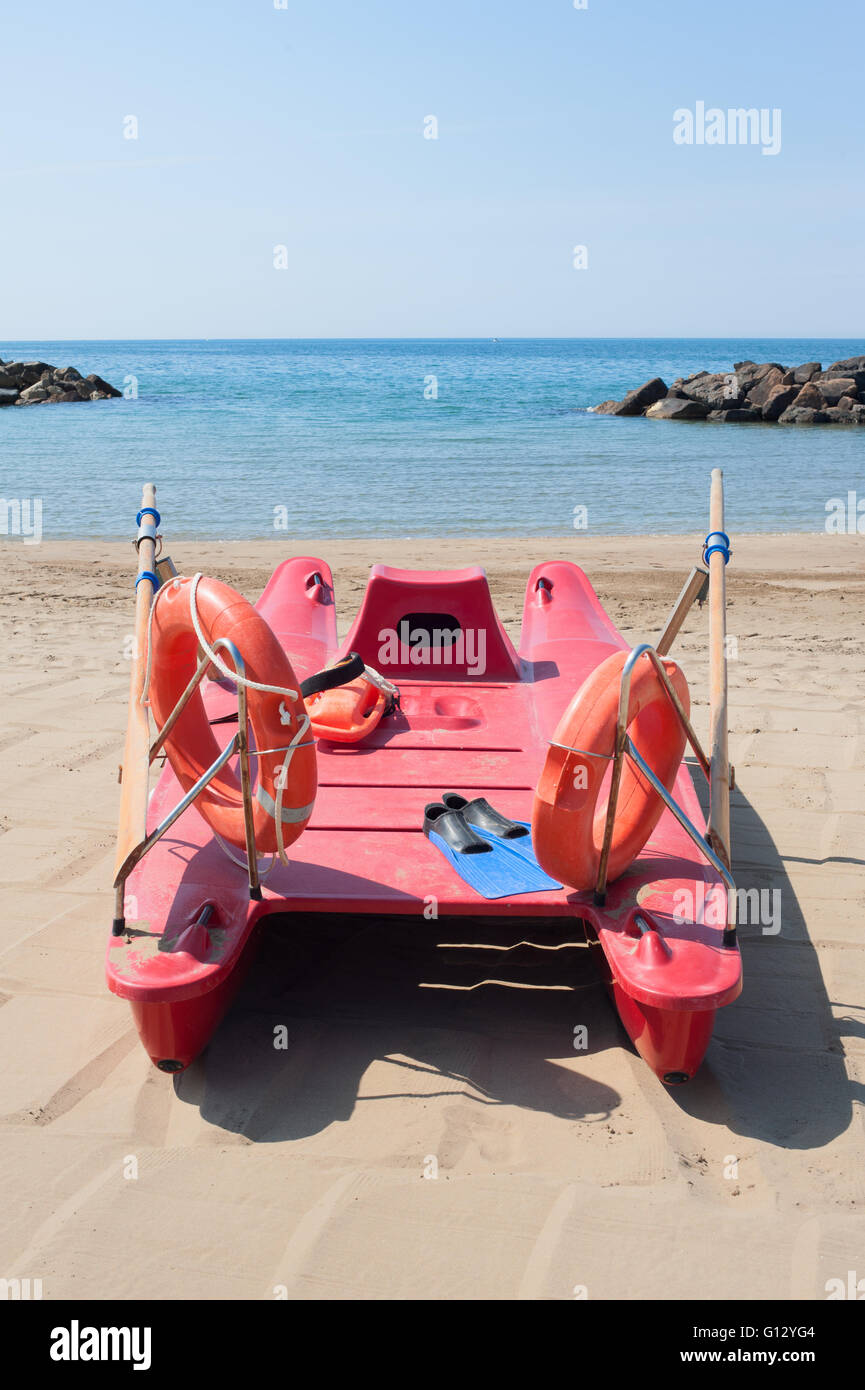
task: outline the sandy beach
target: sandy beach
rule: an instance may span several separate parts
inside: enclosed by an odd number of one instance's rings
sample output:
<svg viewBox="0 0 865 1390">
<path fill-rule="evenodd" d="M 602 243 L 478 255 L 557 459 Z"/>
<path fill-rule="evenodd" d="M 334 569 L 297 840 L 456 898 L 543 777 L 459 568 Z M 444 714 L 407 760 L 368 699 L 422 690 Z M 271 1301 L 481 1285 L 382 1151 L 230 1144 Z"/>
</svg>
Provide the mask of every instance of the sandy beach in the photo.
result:
<svg viewBox="0 0 865 1390">
<path fill-rule="evenodd" d="M 121 544 L 4 541 L 0 745 L 0 1124 L 5 1217 L 0 1243 L 0 1277 L 41 1279 L 44 1299 L 458 1299 L 825 1298 L 827 1281 L 865 1271 L 862 1101 L 865 1097 L 864 802 L 865 554 L 861 536 L 793 535 L 736 537 L 728 578 L 728 628 L 736 647 L 729 665 L 734 866 L 740 886 L 781 891 L 781 932 L 743 928 L 744 994 L 720 1015 L 704 1068 L 690 1086 L 667 1092 L 629 1046 L 584 948 L 564 934 L 539 928 L 534 940 L 479 927 L 456 939 L 447 923 L 297 922 L 270 930 L 241 993 L 206 1054 L 176 1081 L 153 1068 L 139 1045 L 128 1008 L 103 981 L 132 628 L 134 548 Z M 334 570 L 341 633 L 348 628 L 373 561 L 419 568 L 484 564 L 501 617 L 516 636 L 526 578 L 534 562 L 561 557 L 581 563 L 618 628 L 632 641 L 655 638 L 699 550 L 700 537 L 583 539 L 167 543 L 180 573 L 213 573 L 255 600 L 275 565 L 290 554 L 326 555 Z M 694 609 L 673 649 L 690 681 L 697 732 L 707 733 L 707 612 Z M 265 1074 L 252 1060 L 249 1038 L 278 1021 L 288 1024 L 292 1045 Z M 589 1023 L 592 1050 L 573 1051 L 574 1023 Z"/>
</svg>

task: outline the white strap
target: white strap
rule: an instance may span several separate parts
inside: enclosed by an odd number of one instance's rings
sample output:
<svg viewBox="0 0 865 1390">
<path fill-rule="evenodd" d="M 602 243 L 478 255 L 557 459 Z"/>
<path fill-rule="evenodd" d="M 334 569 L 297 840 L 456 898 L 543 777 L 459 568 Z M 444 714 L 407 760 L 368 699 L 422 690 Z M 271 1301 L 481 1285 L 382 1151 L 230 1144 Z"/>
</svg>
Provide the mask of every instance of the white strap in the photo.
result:
<svg viewBox="0 0 865 1390">
<path fill-rule="evenodd" d="M 385 678 L 373 667 L 366 665 L 364 667 L 364 677 L 381 691 L 391 696 L 397 695 L 399 692 L 397 686 Z"/>
</svg>

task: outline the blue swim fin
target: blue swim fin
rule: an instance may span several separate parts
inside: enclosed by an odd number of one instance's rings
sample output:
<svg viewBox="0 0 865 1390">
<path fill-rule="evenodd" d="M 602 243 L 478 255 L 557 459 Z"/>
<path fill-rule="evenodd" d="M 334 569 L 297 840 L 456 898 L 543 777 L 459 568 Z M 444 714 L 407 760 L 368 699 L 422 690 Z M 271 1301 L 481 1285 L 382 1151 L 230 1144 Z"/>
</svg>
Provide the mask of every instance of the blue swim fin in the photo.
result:
<svg viewBox="0 0 865 1390">
<path fill-rule="evenodd" d="M 534 892 L 554 890 L 562 886 L 543 872 L 532 852 L 530 834 L 520 834 L 510 839 L 489 834 L 467 822 L 458 808 L 451 808 L 442 803 L 435 803 L 425 807 L 424 832 L 464 881 L 479 894 L 489 900 Z"/>
<path fill-rule="evenodd" d="M 510 820 L 495 809 L 485 798 L 479 797 L 469 801 L 458 793 L 446 792 L 441 800 L 447 809 L 458 812 L 469 827 L 477 835 L 493 845 L 502 844 L 530 865 L 540 870 L 531 839 L 531 825 L 527 822 Z M 554 884 L 560 888 L 561 884 Z"/>
</svg>

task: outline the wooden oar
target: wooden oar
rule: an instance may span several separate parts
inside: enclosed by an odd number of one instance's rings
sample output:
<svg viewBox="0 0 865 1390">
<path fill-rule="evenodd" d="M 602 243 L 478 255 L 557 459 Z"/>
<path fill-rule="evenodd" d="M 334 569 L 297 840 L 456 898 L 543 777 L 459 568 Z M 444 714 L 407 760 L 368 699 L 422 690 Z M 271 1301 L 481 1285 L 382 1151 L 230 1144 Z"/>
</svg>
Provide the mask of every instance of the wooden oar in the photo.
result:
<svg viewBox="0 0 865 1390">
<path fill-rule="evenodd" d="M 147 707 L 140 701 L 146 667 L 148 622 L 155 586 L 148 576 L 137 582 L 135 602 L 135 625 L 127 726 L 123 758 L 115 879 L 118 896 L 115 917 L 115 933 L 123 928 L 122 884 L 118 876 L 130 853 L 146 836 L 150 734 Z M 138 552 L 138 576 L 147 576 L 155 571 L 155 517 L 143 515 L 139 529 Z M 155 508 L 156 490 L 154 484 L 145 484 L 140 509 Z"/>
<path fill-rule="evenodd" d="M 726 616 L 726 559 L 721 550 L 716 550 L 709 556 L 710 652 L 710 759 L 711 768 L 708 836 L 710 844 L 727 868 L 731 867 L 730 844 L 730 775 L 728 751 Z M 723 471 L 716 468 L 711 471 L 710 531 L 724 532 Z"/>
</svg>

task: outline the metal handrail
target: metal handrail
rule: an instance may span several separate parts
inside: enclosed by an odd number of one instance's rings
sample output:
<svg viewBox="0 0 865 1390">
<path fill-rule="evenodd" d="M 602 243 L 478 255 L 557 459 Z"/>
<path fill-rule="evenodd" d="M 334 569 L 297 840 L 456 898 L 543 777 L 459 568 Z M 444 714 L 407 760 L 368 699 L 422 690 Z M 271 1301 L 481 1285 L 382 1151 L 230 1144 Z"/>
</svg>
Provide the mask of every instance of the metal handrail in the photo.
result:
<svg viewBox="0 0 865 1390">
<path fill-rule="evenodd" d="M 644 654 L 651 660 L 711 788 L 712 770 L 696 734 L 653 644 L 643 643 L 633 648 L 625 661 L 621 676 L 612 772 L 603 840 L 594 895 L 595 904 L 603 907 L 606 897 L 608 864 L 623 766 L 625 756 L 630 757 L 727 886 L 727 923 L 723 937 L 724 947 L 736 946 L 736 885 L 730 871 L 638 752 L 628 734 L 628 716 L 632 675 L 637 662 Z"/>
<path fill-rule="evenodd" d="M 736 885 L 732 873 L 715 853 L 706 839 L 694 825 L 628 738 L 626 748 L 628 754 L 715 870 L 723 879 L 727 887 L 727 919 L 723 939 L 724 946 L 736 946 L 736 925 L 737 903 Z"/>
<path fill-rule="evenodd" d="M 239 754 L 241 788 L 249 882 L 250 897 L 259 901 L 262 896 L 255 843 L 249 759 L 248 715 L 245 679 L 246 669 L 239 648 L 229 639 L 221 638 L 212 642 L 213 651 L 226 650 L 233 661 L 235 675 L 241 678 L 235 682 L 238 702 L 238 731 L 212 764 L 154 830 L 135 846 L 123 862 L 115 878 L 116 899 L 113 935 L 121 935 L 125 927 L 125 884 L 134 868 L 208 785 L 234 754 Z M 149 762 L 153 762 L 195 690 L 200 684 L 213 658 L 206 656 L 199 661 L 193 676 L 172 710 L 149 750 Z"/>
</svg>

